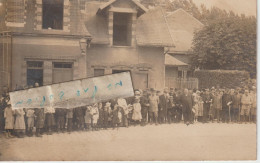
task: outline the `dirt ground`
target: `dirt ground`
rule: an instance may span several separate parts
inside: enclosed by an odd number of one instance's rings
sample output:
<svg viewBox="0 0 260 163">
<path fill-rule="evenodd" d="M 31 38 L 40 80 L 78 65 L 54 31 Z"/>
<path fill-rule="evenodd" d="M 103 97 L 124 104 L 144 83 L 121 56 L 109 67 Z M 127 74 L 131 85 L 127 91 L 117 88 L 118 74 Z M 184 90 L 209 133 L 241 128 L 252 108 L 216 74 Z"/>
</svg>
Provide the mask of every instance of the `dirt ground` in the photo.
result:
<svg viewBox="0 0 260 163">
<path fill-rule="evenodd" d="M 41 138 L 33 137 L 27 137 L 20 139 L 16 138 L 10 139 L 0 138 L 0 160 L 46 160 L 44 161 L 53 160 L 57 161 L 61 160 L 74 161 L 87 160 L 256 160 L 256 124 L 224 124 L 210 123 L 208 124 L 196 124 L 188 126 L 183 124 L 159 125 L 160 126 L 150 125 L 143 127 L 139 126 L 126 128 L 119 128 L 119 130 L 105 130 L 90 132 L 83 131 L 79 132 L 55 134 L 51 135 L 45 135 Z"/>
</svg>

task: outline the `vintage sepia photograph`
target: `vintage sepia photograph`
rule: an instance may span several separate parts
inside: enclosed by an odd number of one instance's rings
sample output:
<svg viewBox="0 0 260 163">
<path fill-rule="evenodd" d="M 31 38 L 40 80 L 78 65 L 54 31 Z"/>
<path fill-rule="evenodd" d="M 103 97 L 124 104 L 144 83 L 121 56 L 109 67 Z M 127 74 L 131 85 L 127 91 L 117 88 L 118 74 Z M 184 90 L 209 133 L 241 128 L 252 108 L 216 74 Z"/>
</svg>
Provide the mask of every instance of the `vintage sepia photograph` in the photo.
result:
<svg viewBox="0 0 260 163">
<path fill-rule="evenodd" d="M 257 160 L 257 0 L 0 0 L 0 161 L 239 161 Z"/>
</svg>

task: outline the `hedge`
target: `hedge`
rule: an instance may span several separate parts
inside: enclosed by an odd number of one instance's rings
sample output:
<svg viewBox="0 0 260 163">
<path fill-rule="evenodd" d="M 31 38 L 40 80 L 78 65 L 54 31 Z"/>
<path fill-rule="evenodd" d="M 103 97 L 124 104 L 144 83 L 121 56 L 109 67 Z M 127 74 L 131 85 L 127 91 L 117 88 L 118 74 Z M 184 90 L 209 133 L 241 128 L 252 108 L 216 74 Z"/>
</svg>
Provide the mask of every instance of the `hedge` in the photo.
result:
<svg viewBox="0 0 260 163">
<path fill-rule="evenodd" d="M 243 87 L 248 86 L 250 79 L 250 75 L 249 73 L 245 71 L 229 70 L 196 70 L 194 73 L 194 77 L 199 79 L 199 88 L 201 89 L 206 88 L 210 88 L 215 87 L 219 84 L 220 88 L 230 88 Z"/>
</svg>

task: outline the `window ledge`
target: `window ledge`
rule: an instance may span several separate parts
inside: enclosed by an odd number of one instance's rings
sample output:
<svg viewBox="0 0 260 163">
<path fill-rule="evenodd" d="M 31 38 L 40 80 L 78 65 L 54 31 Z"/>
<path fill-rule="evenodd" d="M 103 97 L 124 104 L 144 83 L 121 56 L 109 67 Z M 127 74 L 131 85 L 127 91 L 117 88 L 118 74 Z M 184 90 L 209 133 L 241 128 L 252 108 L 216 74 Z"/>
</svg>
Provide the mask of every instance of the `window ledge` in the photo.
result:
<svg viewBox="0 0 260 163">
<path fill-rule="evenodd" d="M 117 48 L 135 48 L 132 46 L 121 46 L 113 45 L 110 47 Z"/>
</svg>

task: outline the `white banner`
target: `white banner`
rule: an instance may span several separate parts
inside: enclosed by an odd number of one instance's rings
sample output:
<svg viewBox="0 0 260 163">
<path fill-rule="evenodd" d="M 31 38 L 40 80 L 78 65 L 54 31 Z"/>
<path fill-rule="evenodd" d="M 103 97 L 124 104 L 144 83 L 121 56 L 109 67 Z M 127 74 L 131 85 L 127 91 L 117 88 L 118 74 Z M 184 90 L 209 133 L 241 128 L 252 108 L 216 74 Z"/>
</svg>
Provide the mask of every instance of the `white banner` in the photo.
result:
<svg viewBox="0 0 260 163">
<path fill-rule="evenodd" d="M 130 72 L 124 72 L 122 73 L 85 79 L 78 80 L 56 84 L 23 90 L 19 91 L 11 92 L 10 93 L 11 104 L 13 109 L 24 108 L 43 108 L 51 106 L 55 108 L 71 108 L 88 105 L 99 102 L 105 101 L 116 98 L 125 98 L 129 97 L 134 96 L 134 94 Z"/>
</svg>

